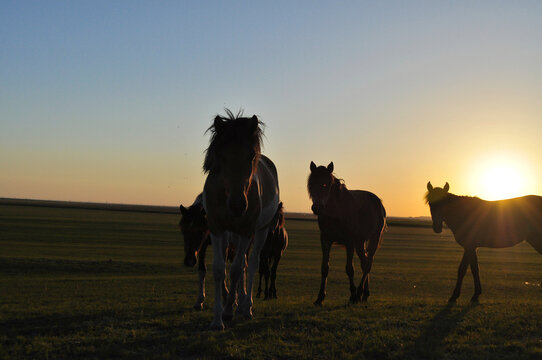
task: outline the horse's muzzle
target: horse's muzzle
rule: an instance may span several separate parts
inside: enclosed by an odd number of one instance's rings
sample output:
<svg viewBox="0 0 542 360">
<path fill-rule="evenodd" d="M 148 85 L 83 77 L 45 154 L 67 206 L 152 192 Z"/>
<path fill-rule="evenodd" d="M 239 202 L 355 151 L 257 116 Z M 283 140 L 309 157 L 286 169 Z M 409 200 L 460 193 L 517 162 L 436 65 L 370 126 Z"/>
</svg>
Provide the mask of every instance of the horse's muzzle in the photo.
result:
<svg viewBox="0 0 542 360">
<path fill-rule="evenodd" d="M 312 212 L 316 215 L 320 215 L 321 211 L 320 207 L 316 205 L 313 204 L 311 208 Z"/>
<path fill-rule="evenodd" d="M 433 229 L 435 233 L 441 233 L 442 231 L 442 226 L 439 226 L 433 225 Z"/>
</svg>

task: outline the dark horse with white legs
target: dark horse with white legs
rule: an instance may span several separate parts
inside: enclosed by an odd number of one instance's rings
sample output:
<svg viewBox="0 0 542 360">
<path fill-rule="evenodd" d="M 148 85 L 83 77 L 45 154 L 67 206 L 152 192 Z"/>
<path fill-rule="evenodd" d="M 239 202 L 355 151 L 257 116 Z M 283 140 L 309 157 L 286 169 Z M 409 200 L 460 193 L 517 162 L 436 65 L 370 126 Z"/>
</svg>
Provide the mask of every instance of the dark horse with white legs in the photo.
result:
<svg viewBox="0 0 542 360">
<path fill-rule="evenodd" d="M 511 247 L 525 240 L 542 254 L 542 197 L 533 195 L 510 199 L 495 201 L 486 201 L 476 197 L 460 196 L 449 193 L 449 186 L 447 182 L 443 188 L 434 188 L 429 181 L 427 187 L 426 201 L 429 205 L 433 223 L 433 229 L 437 234 L 442 231 L 443 221 L 447 224 L 453 233 L 457 242 L 464 248 L 464 254 L 459 266 L 457 282 L 449 302 L 455 302 L 460 294 L 463 278 L 469 265 L 473 275 L 475 290 L 471 301 L 477 302 L 482 291 L 481 288 L 476 250 L 478 247 L 499 248 Z"/>
<path fill-rule="evenodd" d="M 259 283 L 256 297 L 260 297 L 262 289 L 261 286 L 263 276 L 265 279 L 264 300 L 269 299 L 277 298 L 276 289 L 276 274 L 278 265 L 284 251 L 288 245 L 288 235 L 284 225 L 285 220 L 284 215 L 283 203 L 279 202 L 279 207 L 274 217 L 264 246 L 260 254 Z M 271 279 L 270 286 L 269 283 L 269 279 Z"/>
<path fill-rule="evenodd" d="M 315 305 L 321 305 L 326 293 L 326 285 L 329 267 L 330 248 L 334 242 L 346 246 L 347 255 L 346 272 L 349 278 L 351 295 L 350 302 L 355 303 L 362 301 L 366 301 L 369 295 L 369 275 L 372 265 L 374 256 L 381 243 L 383 233 L 386 227 L 386 213 L 381 201 L 376 195 L 368 191 L 356 190 L 348 190 L 342 181 L 333 175 L 334 166 L 332 161 L 327 167 L 317 166 L 311 161 L 310 168 L 311 172 L 308 181 L 308 191 L 313 202 L 312 210 L 318 217 L 318 222 L 320 230 L 320 237 L 323 255 L 321 270 L 321 287 Z M 354 283 L 354 269 L 352 265 L 354 250 L 360 259 L 363 273 L 361 281 L 357 289 Z"/>
<path fill-rule="evenodd" d="M 184 264 L 188 267 L 194 267 L 198 262 L 199 288 L 198 295 L 195 303 L 193 307 L 198 310 L 202 310 L 205 297 L 205 280 L 206 272 L 205 257 L 207 248 L 210 243 L 209 232 L 206 215 L 202 202 L 202 194 L 199 194 L 194 202 L 191 206 L 187 207 L 180 205 L 181 218 L 179 226 L 183 235 L 185 255 Z M 228 261 L 232 262 L 235 255 L 233 246 L 229 245 L 226 250 L 226 257 Z M 238 287 L 238 294 L 240 301 L 246 295 L 244 287 L 243 277 L 241 277 L 241 281 Z M 225 302 L 227 297 L 228 291 L 225 280 L 221 291 Z M 244 268 L 246 270 L 246 260 Z"/>
<path fill-rule="evenodd" d="M 277 171 L 272 161 L 261 154 L 261 140 L 262 136 L 261 123 L 255 115 L 249 118 L 234 115 L 227 109 L 228 117 L 217 116 L 209 130 L 212 136 L 207 150 L 203 167 L 207 174 L 203 194 L 203 204 L 206 211 L 214 257 L 213 270 L 215 290 L 214 317 L 210 325 L 211 329 L 224 329 L 223 319 L 230 320 L 233 316 L 234 292 L 230 291 L 225 309 L 222 305 L 220 294 L 225 275 L 225 249 L 230 238 L 237 252 L 230 268 L 231 288 L 235 290 L 241 273 L 244 256 L 253 238 L 253 249 L 249 258 L 247 282 L 247 295 L 236 310 L 248 318 L 252 317 L 252 289 L 254 274 L 259 265 L 260 253 L 264 245 L 270 224 L 277 210 L 279 202 L 279 191 Z"/>
</svg>

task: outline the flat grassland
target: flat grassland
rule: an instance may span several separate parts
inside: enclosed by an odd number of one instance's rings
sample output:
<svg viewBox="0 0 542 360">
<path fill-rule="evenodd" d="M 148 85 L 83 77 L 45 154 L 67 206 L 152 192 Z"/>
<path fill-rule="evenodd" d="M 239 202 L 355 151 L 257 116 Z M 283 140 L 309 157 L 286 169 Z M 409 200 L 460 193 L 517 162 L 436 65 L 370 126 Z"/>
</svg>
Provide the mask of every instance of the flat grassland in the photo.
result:
<svg viewBox="0 0 542 360">
<path fill-rule="evenodd" d="M 34 359 L 83 358 L 296 358 L 319 359 L 335 358 L 376 359 L 542 359 L 542 291 L 538 284 L 542 279 L 542 257 L 527 244 L 501 250 L 479 249 L 479 258 L 483 291 L 479 305 L 468 304 L 473 288 L 470 271 L 465 278 L 462 296 L 454 307 L 446 304 L 455 283 L 457 268 L 462 252 L 448 230 L 436 235 L 428 227 L 390 226 L 375 260 L 371 281 L 371 295 L 366 305 L 348 305 L 348 283 L 345 271 L 345 250 L 337 246 L 332 250 L 327 297 L 322 309 L 312 306 L 319 288 L 321 255 L 317 225 L 314 221 L 287 220 L 290 242 L 279 267 L 277 280 L 278 300 L 254 299 L 254 320 L 233 319 L 224 332 L 207 331 L 212 315 L 213 293 L 211 263 L 212 256 L 208 256 L 207 301 L 203 312 L 192 311 L 197 287 L 197 270 L 183 267 L 183 241 L 177 226 L 179 216 L 174 214 L 0 205 L 0 358 L 30 358 Z M 356 260 L 356 283 L 360 278 L 360 267 Z"/>
</svg>

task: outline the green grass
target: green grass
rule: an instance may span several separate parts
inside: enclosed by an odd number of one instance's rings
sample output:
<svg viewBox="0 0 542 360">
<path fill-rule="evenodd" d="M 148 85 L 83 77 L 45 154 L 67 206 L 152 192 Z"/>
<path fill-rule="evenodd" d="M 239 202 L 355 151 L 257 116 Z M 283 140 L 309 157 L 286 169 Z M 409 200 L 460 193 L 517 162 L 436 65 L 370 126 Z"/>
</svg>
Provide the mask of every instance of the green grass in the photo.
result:
<svg viewBox="0 0 542 360">
<path fill-rule="evenodd" d="M 542 257 L 526 244 L 503 250 L 479 249 L 479 255 L 483 292 L 479 306 L 468 304 L 473 289 L 471 273 L 466 276 L 462 294 L 457 305 L 448 308 L 446 302 L 454 286 L 457 268 L 462 252 L 448 231 L 436 235 L 428 228 L 390 226 L 374 264 L 371 281 L 371 296 L 367 305 L 347 305 L 349 293 L 345 270 L 345 250 L 333 247 L 326 300 L 322 309 L 312 306 L 318 292 L 321 254 L 317 224 L 310 221 L 287 220 L 290 242 L 279 267 L 277 281 L 279 300 L 254 300 L 254 320 L 233 319 L 224 332 L 207 331 L 212 315 L 213 292 L 210 255 L 205 311 L 192 311 L 197 286 L 197 270 L 182 267 L 183 250 L 177 215 L 0 205 L 0 358 L 56 359 L 61 358 L 264 358 L 443 359 L 542 359 L 542 291 L 538 285 L 542 279 Z M 356 262 L 356 281 L 360 279 L 359 262 Z"/>
</svg>

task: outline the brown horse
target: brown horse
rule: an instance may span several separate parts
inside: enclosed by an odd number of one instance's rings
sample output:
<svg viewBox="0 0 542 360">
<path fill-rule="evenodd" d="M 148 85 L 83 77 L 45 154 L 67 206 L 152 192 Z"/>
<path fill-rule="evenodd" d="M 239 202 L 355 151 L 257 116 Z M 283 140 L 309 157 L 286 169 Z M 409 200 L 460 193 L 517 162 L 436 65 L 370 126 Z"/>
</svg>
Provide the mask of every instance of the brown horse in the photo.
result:
<svg viewBox="0 0 542 360">
<path fill-rule="evenodd" d="M 214 317 L 210 325 L 211 329 L 224 329 L 223 319 L 230 320 L 233 316 L 234 292 L 230 292 L 225 308 L 222 305 L 220 291 L 224 280 L 225 262 L 225 247 L 230 237 L 236 249 L 236 255 L 230 269 L 231 287 L 235 289 L 241 273 L 244 256 L 252 240 L 254 245 L 249 260 L 247 282 L 247 295 L 236 310 L 248 318 L 252 318 L 252 285 L 255 271 L 258 269 L 261 249 L 264 245 L 270 224 L 277 210 L 279 202 L 279 192 L 277 171 L 272 161 L 261 154 L 261 140 L 262 136 L 261 123 L 255 115 L 249 118 L 234 115 L 227 109 L 228 117 L 217 116 L 209 130 L 212 136 L 207 150 L 203 167 L 207 174 L 203 194 L 203 202 L 207 217 L 213 249 L 213 272 L 215 287 Z"/>
<path fill-rule="evenodd" d="M 193 307 L 197 310 L 202 310 L 205 297 L 205 280 L 206 272 L 205 257 L 207 248 L 210 243 L 209 232 L 206 215 L 202 202 L 202 194 L 199 194 L 194 202 L 191 206 L 187 207 L 180 205 L 181 218 L 179 222 L 180 229 L 183 235 L 185 255 L 184 264 L 188 267 L 194 267 L 198 262 L 199 288 L 198 295 L 195 303 Z M 228 261 L 232 262 L 235 254 L 235 250 L 231 244 L 226 248 L 226 257 Z M 240 301 L 246 294 L 244 288 L 243 275 L 238 288 L 238 294 Z M 225 280 L 222 289 L 223 299 L 225 304 L 228 293 L 228 289 Z M 246 259 L 245 261 L 243 273 L 246 269 Z"/>
<path fill-rule="evenodd" d="M 437 233 L 441 233 L 443 221 L 447 224 L 453 233 L 456 240 L 464 249 L 464 254 L 458 269 L 458 276 L 455 288 L 449 302 L 454 303 L 460 295 L 463 278 L 469 265 L 473 275 L 475 290 L 471 302 L 477 302 L 482 291 L 481 288 L 476 250 L 478 247 L 499 248 L 511 247 L 525 240 L 542 254 L 542 197 L 533 195 L 510 199 L 495 201 L 486 201 L 476 197 L 460 196 L 449 193 L 449 186 L 447 182 L 443 188 L 434 188 L 429 181 L 427 187 L 426 201 L 429 205 L 433 223 L 433 230 Z"/>
<path fill-rule="evenodd" d="M 334 166 L 332 161 L 327 167 L 317 166 L 311 161 L 310 168 L 311 172 L 308 181 L 308 187 L 309 195 L 313 202 L 312 209 L 313 213 L 318 215 L 318 222 L 320 230 L 320 237 L 323 255 L 321 269 L 321 284 L 318 297 L 314 304 L 320 306 L 326 295 L 326 285 L 329 267 L 330 248 L 334 242 L 345 246 L 347 254 L 346 272 L 350 283 L 350 303 L 366 301 L 369 295 L 369 275 L 372 265 L 374 256 L 381 243 L 383 233 L 386 227 L 386 213 L 381 201 L 376 195 L 368 191 L 356 190 L 348 190 L 342 181 L 333 175 Z M 360 260 L 363 273 L 361 281 L 357 289 L 354 283 L 354 270 L 352 262 L 355 250 Z"/>
<path fill-rule="evenodd" d="M 276 274 L 278 265 L 284 251 L 288 245 L 288 235 L 284 225 L 285 220 L 284 215 L 283 203 L 279 202 L 279 207 L 273 220 L 264 246 L 260 254 L 259 283 L 256 297 L 260 297 L 262 289 L 261 286 L 263 276 L 265 279 L 264 300 L 269 299 L 277 298 L 276 289 Z M 269 286 L 269 280 L 271 277 L 271 282 Z"/>
</svg>

